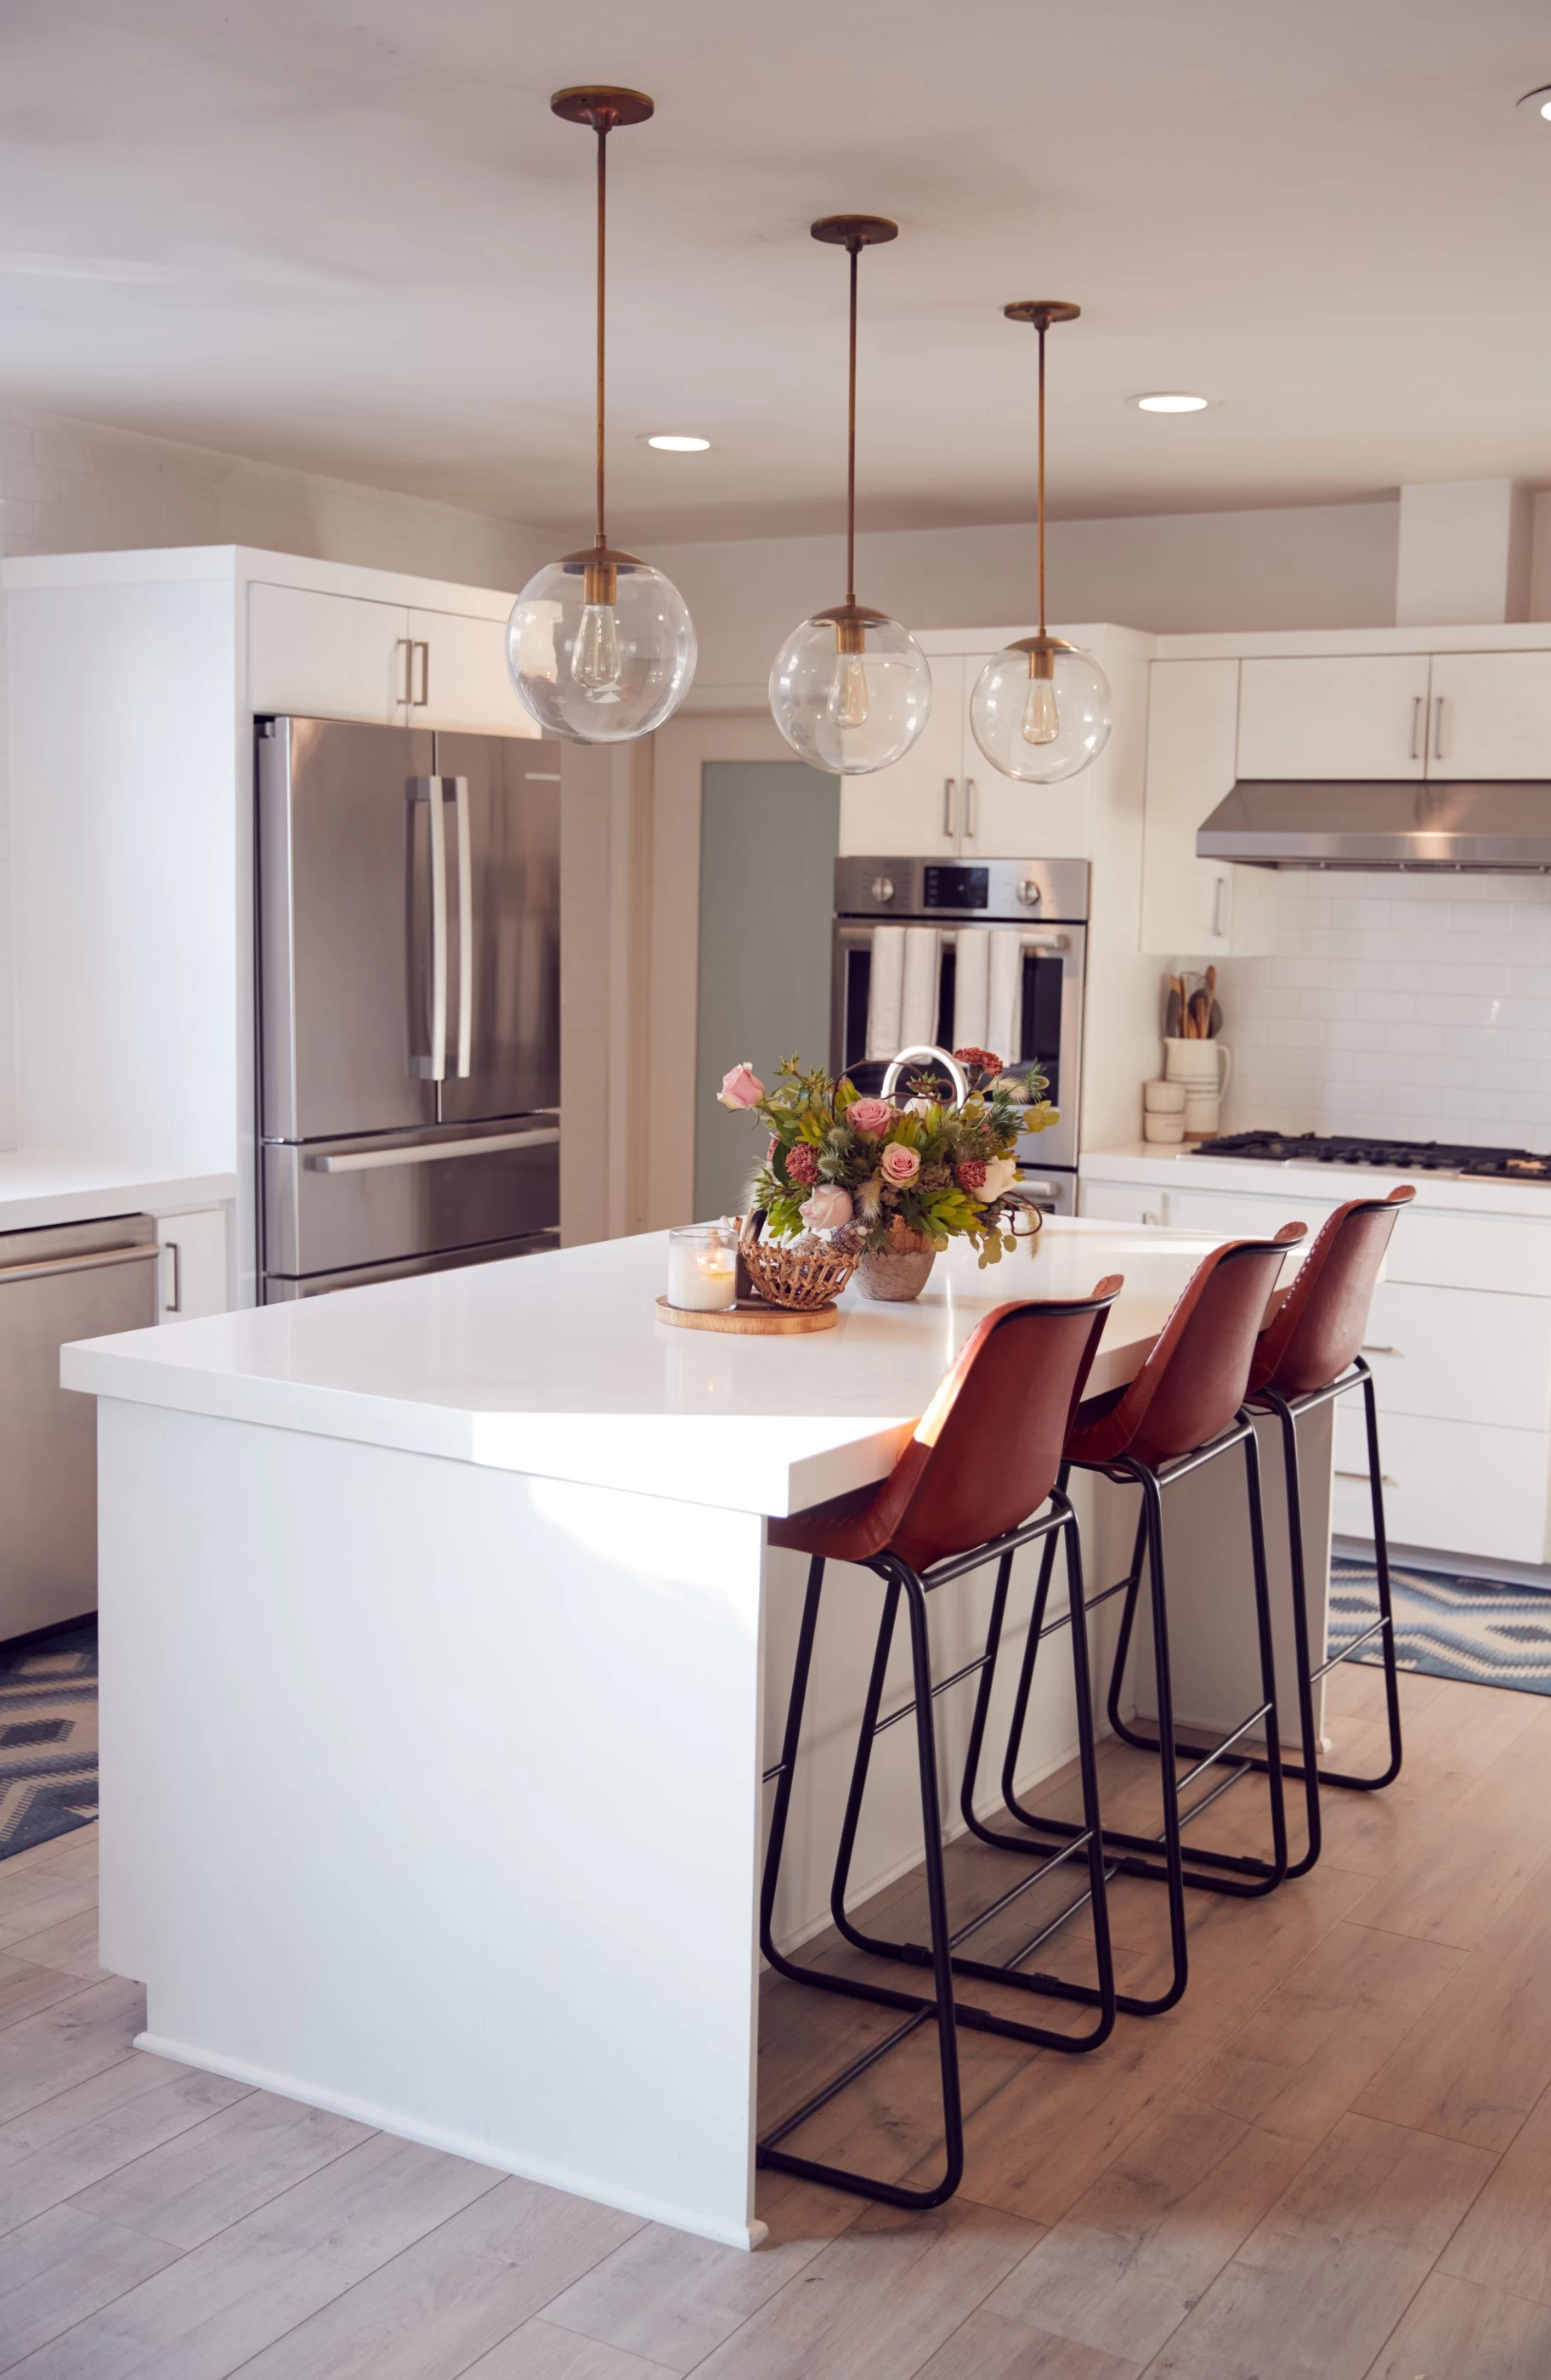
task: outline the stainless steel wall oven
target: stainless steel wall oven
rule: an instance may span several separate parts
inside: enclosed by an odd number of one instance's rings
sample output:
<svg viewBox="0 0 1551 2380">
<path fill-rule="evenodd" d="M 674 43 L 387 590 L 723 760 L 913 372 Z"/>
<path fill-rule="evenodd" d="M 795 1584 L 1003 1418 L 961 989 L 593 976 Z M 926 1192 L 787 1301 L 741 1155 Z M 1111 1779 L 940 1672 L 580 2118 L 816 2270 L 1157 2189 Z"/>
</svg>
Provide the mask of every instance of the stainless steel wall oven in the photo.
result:
<svg viewBox="0 0 1551 2380">
<path fill-rule="evenodd" d="M 968 1044 L 993 1049 L 1012 1068 L 1038 1060 L 1061 1116 L 1056 1127 L 1020 1142 L 1018 1156 L 1026 1184 L 1052 1212 L 1074 1213 L 1089 865 L 1074 859 L 940 862 L 916 857 L 853 857 L 836 861 L 830 1063 L 866 1090 L 877 1090 L 889 1060 L 900 1047 L 926 1041 L 949 1050 Z"/>
</svg>

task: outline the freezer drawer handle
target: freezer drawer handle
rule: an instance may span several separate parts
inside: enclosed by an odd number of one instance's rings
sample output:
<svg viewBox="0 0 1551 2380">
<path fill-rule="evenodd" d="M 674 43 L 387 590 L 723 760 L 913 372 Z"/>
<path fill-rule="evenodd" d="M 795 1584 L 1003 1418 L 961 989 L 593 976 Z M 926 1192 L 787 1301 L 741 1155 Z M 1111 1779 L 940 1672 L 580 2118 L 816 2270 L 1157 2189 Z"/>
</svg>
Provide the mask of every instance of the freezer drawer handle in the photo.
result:
<svg viewBox="0 0 1551 2380">
<path fill-rule="evenodd" d="M 355 1173 L 558 1144 L 561 1135 L 558 1126 L 529 1131 L 469 1138 L 453 1142 L 345 1153 L 336 1156 L 309 1155 L 303 1160 L 308 1169 L 327 1174 Z"/>
<path fill-rule="evenodd" d="M 158 1258 L 161 1252 L 155 1241 L 17 1265 L 0 1266 L 0 1287 L 19 1281 L 55 1275 L 78 1273 Z"/>
</svg>

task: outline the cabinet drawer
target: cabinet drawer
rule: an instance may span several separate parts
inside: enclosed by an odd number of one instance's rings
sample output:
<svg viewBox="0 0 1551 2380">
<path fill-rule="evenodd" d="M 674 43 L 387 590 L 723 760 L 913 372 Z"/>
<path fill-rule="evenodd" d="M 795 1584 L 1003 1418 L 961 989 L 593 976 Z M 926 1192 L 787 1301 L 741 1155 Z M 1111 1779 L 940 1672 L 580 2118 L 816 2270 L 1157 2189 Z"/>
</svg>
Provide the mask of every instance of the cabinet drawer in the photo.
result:
<svg viewBox="0 0 1551 2380">
<path fill-rule="evenodd" d="M 1430 1287 L 1388 1280 L 1375 1290 L 1369 1327 L 1367 1353 L 1382 1412 L 1490 1424 L 1534 1433 L 1551 1428 L 1551 1300 L 1484 1292 Z"/>
<path fill-rule="evenodd" d="M 1546 1555 L 1546 1493 L 1551 1439 L 1540 1432 L 1389 1413 L 1380 1416 L 1380 1444 L 1387 1525 L 1390 1539 L 1399 1544 L 1491 1559 L 1540 1564 Z M 1372 1538 L 1362 1398 L 1352 1396 L 1338 1406 L 1332 1526 L 1339 1535 Z"/>
<path fill-rule="evenodd" d="M 1551 1297 L 1551 1231 L 1545 1219 L 1426 1213 L 1411 1208 L 1399 1217 L 1387 1257 L 1386 1279 L 1451 1288 L 1501 1292 L 1541 1298 Z"/>
</svg>

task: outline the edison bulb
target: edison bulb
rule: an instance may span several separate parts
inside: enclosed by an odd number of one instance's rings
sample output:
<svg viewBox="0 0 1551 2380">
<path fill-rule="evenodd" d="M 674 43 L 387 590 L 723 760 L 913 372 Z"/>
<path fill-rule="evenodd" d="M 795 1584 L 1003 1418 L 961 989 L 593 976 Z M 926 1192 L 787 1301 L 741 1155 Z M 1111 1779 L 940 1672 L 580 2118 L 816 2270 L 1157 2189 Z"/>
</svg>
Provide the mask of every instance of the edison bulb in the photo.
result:
<svg viewBox="0 0 1551 2380">
<path fill-rule="evenodd" d="M 576 553 L 546 566 L 525 587 L 509 617 L 506 645 L 508 672 L 521 702 L 543 732 L 580 742 L 627 742 L 652 732 L 676 711 L 694 677 L 697 649 L 693 625 L 681 594 L 660 572 L 633 557 L 620 556 L 613 571 L 613 601 L 587 601 L 587 576 L 595 557 Z"/>
<path fill-rule="evenodd" d="M 869 717 L 866 673 L 862 655 L 847 653 L 838 656 L 826 707 L 836 728 L 843 730 L 856 729 L 866 725 Z"/>
<path fill-rule="evenodd" d="M 617 694 L 623 674 L 623 660 L 615 610 L 612 604 L 585 604 L 576 641 L 573 673 L 576 684 L 590 698 Z"/>
<path fill-rule="evenodd" d="M 970 715 L 975 742 L 989 762 L 1008 777 L 1032 783 L 1053 783 L 1071 777 L 1088 765 L 1106 744 L 1111 726 L 1111 696 L 1107 678 L 1092 656 L 1057 638 L 1049 638 L 1042 655 L 1033 651 L 1036 639 L 1024 639 L 992 657 L 981 673 L 971 698 Z M 1030 663 L 1048 655 L 1050 674 L 1034 675 Z"/>
<path fill-rule="evenodd" d="M 1034 746 L 1048 746 L 1057 741 L 1060 731 L 1059 711 L 1053 683 L 1048 679 L 1035 677 L 1030 679 L 1022 723 L 1022 735 L 1025 741 Z"/>
<path fill-rule="evenodd" d="M 860 622 L 861 651 L 840 651 L 836 618 L 823 613 L 801 624 L 777 655 L 769 683 L 771 714 L 790 747 L 806 763 L 837 775 L 869 773 L 898 761 L 916 741 L 929 715 L 932 690 L 929 662 L 914 638 L 900 623 L 866 613 Z"/>
</svg>

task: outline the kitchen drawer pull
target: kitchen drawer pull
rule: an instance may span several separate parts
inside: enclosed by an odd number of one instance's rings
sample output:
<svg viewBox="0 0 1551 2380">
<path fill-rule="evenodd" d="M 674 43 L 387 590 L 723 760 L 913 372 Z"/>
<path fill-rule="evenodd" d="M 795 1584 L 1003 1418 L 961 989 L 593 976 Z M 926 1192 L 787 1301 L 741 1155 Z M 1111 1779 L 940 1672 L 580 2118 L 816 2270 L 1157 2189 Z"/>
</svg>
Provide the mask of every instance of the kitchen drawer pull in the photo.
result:
<svg viewBox="0 0 1551 2380">
<path fill-rule="evenodd" d="M 1403 1353 L 1396 1345 L 1364 1342 L 1359 1351 L 1363 1354 L 1399 1357 Z"/>
<path fill-rule="evenodd" d="M 1367 1471 L 1353 1471 L 1336 1467 L 1334 1477 L 1367 1484 L 1370 1475 Z M 1399 1481 L 1390 1475 L 1380 1473 L 1380 1483 L 1383 1487 L 1394 1488 L 1400 1485 Z"/>
<path fill-rule="evenodd" d="M 558 1144 L 561 1135 L 557 1125 L 542 1129 L 474 1137 L 454 1141 L 342 1153 L 338 1155 L 309 1155 L 303 1160 L 307 1169 L 328 1174 L 356 1173 Z"/>
<path fill-rule="evenodd" d="M 0 1266 L 0 1288 L 18 1281 L 80 1272 L 159 1258 L 161 1251 L 156 1242 L 145 1243 L 51 1259 L 42 1259 L 19 1265 Z"/>
</svg>

